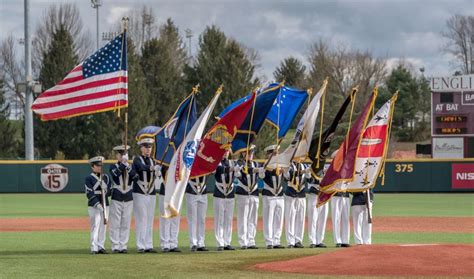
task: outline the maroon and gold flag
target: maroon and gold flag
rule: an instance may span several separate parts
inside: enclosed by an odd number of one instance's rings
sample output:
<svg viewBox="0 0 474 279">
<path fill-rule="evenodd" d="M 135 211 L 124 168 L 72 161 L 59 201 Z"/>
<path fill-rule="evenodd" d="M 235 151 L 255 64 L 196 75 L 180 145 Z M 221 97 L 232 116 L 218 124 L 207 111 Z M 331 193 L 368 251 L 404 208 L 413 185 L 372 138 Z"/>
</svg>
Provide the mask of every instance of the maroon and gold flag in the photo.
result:
<svg viewBox="0 0 474 279">
<path fill-rule="evenodd" d="M 195 178 L 207 175 L 215 171 L 219 163 L 222 159 L 226 151 L 230 150 L 232 142 L 238 130 L 244 121 L 254 102 L 256 95 L 254 92 L 251 97 L 247 100 L 234 108 L 217 121 L 211 129 L 206 134 L 200 143 L 197 152 L 191 171 L 190 178 Z"/>
<path fill-rule="evenodd" d="M 356 159 L 361 144 L 362 136 L 364 132 L 378 92 L 376 87 L 368 101 L 364 109 L 352 126 L 346 138 L 339 148 L 320 184 L 321 193 L 318 199 L 318 205 L 321 205 L 328 201 L 335 193 L 332 188 L 335 184 L 350 181 L 354 178 Z"/>
</svg>

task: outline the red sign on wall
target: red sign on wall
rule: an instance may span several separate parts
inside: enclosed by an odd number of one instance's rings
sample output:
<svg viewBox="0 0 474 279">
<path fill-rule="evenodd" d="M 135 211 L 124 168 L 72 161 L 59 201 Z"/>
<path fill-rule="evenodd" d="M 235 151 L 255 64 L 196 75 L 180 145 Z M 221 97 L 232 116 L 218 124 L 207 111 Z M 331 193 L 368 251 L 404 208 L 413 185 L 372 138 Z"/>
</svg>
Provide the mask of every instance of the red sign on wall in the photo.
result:
<svg viewBox="0 0 474 279">
<path fill-rule="evenodd" d="M 451 177 L 452 185 L 452 189 L 474 189 L 474 164 L 470 164 L 466 163 L 467 164 L 452 164 L 452 173 Z"/>
</svg>

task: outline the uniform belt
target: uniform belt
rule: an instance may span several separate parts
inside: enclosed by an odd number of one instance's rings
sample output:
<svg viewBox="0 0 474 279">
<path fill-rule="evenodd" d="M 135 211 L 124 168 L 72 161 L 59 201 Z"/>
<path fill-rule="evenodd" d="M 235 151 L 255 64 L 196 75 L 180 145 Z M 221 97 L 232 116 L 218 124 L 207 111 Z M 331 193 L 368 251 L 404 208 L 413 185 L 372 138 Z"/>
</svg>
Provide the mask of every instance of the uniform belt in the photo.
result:
<svg viewBox="0 0 474 279">
<path fill-rule="evenodd" d="M 143 193 L 147 195 L 153 191 L 152 189 L 153 189 L 151 186 L 148 190 L 147 188 L 148 186 L 144 181 L 138 180 L 137 183 L 142 191 Z M 154 185 L 152 186 L 154 187 Z"/>
<path fill-rule="evenodd" d="M 264 189 L 269 191 L 275 196 L 276 196 L 281 193 L 282 189 L 282 187 L 278 187 L 279 190 L 278 193 L 276 193 L 274 188 L 272 187 L 271 187 L 265 183 L 264 184 Z"/>
<path fill-rule="evenodd" d="M 225 196 L 228 196 L 231 192 L 232 194 L 233 186 L 227 186 L 227 188 L 225 183 L 220 183 L 216 181 L 216 186 L 219 191 Z M 226 188 L 230 191 L 228 192 L 225 191 Z M 232 182 L 231 185 L 233 185 Z"/>
</svg>

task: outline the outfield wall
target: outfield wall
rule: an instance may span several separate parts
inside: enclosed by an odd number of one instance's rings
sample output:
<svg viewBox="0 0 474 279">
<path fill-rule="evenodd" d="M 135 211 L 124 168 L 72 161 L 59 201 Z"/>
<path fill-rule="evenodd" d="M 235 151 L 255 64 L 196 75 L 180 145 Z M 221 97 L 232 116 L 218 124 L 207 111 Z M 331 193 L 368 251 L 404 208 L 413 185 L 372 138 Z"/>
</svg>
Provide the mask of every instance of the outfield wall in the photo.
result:
<svg viewBox="0 0 474 279">
<path fill-rule="evenodd" d="M 474 159 L 451 160 L 417 159 L 415 160 L 387 160 L 385 171 L 385 185 L 381 187 L 381 178 L 377 181 L 376 192 L 474 192 Z M 40 177 L 43 172 L 43 180 L 49 175 L 45 167 L 47 164 L 58 164 L 62 166 L 62 175 L 67 172 L 68 180 L 66 184 L 64 180 L 53 178 L 52 184 L 63 187 L 59 192 L 71 193 L 84 192 L 84 177 L 90 173 L 90 167 L 86 160 L 70 161 L 51 161 L 0 161 L 0 193 L 34 193 L 49 192 L 42 185 Z M 210 179 L 208 187 L 212 192 L 214 185 L 214 178 Z M 113 161 L 106 161 L 106 171 Z"/>
</svg>

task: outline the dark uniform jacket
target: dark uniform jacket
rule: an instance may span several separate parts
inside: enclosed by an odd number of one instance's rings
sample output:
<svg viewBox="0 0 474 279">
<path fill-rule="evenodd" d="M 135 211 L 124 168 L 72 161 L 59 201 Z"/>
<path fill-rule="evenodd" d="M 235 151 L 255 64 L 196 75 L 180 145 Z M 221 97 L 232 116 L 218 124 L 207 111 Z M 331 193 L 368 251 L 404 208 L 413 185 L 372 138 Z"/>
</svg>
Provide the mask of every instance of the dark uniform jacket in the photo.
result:
<svg viewBox="0 0 474 279">
<path fill-rule="evenodd" d="M 105 174 L 102 174 L 102 183 L 100 183 L 99 174 L 91 173 L 85 179 L 85 192 L 88 199 L 88 206 L 94 207 L 101 203 L 104 208 L 104 206 L 102 203 L 102 194 L 101 189 L 104 189 L 106 196 L 106 206 L 110 205 L 109 204 L 108 197 L 110 196 L 111 184 L 109 177 Z"/>
<path fill-rule="evenodd" d="M 214 175 L 215 177 L 215 185 L 214 189 L 213 196 L 218 198 L 231 199 L 235 197 L 234 190 L 234 173 L 233 169 L 235 162 L 231 160 L 227 159 L 223 159 L 219 164 Z"/>
<path fill-rule="evenodd" d="M 138 179 L 133 183 L 133 193 L 136 193 L 148 195 L 156 195 L 156 190 L 154 184 L 155 175 L 154 171 L 150 170 L 150 166 L 154 166 L 154 162 L 150 157 L 142 156 L 138 156 L 134 158 L 132 166 L 134 170 L 138 175 Z"/>
<path fill-rule="evenodd" d="M 260 164 L 256 162 L 252 161 L 248 161 L 248 173 L 245 173 L 245 160 L 239 160 L 237 164 L 243 168 L 240 173 L 240 177 L 238 177 L 238 182 L 235 193 L 238 195 L 249 195 L 258 196 L 259 194 L 257 182 L 258 178 L 258 172 L 254 173 L 254 169 L 259 168 Z"/>
<path fill-rule="evenodd" d="M 127 202 L 133 200 L 132 190 L 134 181 L 138 180 L 138 176 L 135 171 L 131 166 L 125 166 L 122 162 L 118 162 L 112 165 L 111 165 L 109 170 L 112 180 L 112 200 Z M 125 179 L 127 181 L 125 184 Z"/>
</svg>

